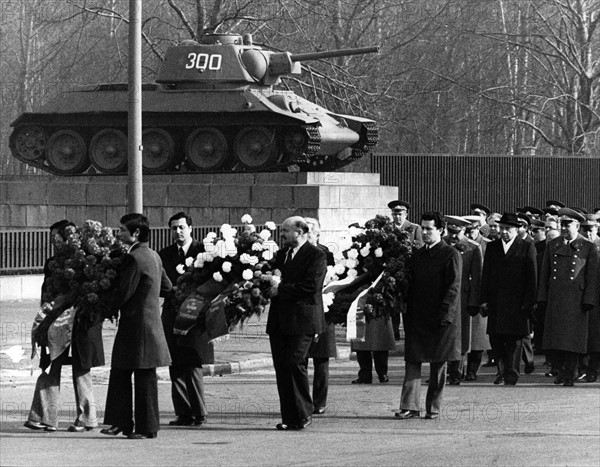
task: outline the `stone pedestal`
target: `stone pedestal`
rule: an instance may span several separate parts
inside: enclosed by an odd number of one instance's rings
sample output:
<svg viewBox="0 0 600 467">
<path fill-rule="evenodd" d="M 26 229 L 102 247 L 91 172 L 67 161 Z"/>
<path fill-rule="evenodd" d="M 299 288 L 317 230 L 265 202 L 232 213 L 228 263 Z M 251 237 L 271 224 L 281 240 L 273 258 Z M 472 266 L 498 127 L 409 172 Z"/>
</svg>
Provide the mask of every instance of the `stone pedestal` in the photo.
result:
<svg viewBox="0 0 600 467">
<path fill-rule="evenodd" d="M 397 187 L 381 186 L 379 174 L 365 173 L 310 172 L 304 173 L 217 174 L 144 175 L 144 210 L 153 227 L 164 226 L 172 214 L 178 211 L 186 211 L 191 215 L 195 225 L 239 224 L 242 216 L 247 213 L 252 216 L 256 225 L 269 221 L 280 223 L 287 217 L 294 215 L 315 217 L 321 221 L 323 242 L 335 241 L 351 222 L 363 222 L 379 213 L 388 215 L 387 202 L 397 198 Z M 117 226 L 120 217 L 127 212 L 126 176 L 42 177 L 13 178 L 2 183 L 0 194 L 0 228 L 46 228 L 57 220 L 67 218 L 78 224 L 91 218 L 110 226 Z"/>
</svg>

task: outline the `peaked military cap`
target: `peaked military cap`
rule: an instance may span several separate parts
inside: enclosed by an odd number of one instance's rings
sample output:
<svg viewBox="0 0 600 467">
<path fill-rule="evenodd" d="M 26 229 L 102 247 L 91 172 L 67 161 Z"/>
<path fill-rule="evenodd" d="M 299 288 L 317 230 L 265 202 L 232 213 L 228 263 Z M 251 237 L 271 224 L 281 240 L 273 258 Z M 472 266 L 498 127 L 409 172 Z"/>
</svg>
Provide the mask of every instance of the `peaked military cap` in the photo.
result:
<svg viewBox="0 0 600 467">
<path fill-rule="evenodd" d="M 558 214 L 561 221 L 573 221 L 584 222 L 586 218 L 585 219 L 584 215 L 570 208 L 560 208 Z"/>
<path fill-rule="evenodd" d="M 392 210 L 404 210 L 402 209 L 410 210 L 411 208 L 410 204 L 408 202 L 401 200 L 395 200 L 388 203 L 388 207 Z"/>
<path fill-rule="evenodd" d="M 488 215 L 491 214 L 491 209 L 488 207 L 482 204 L 476 203 L 474 203 L 470 205 L 470 209 L 472 210 L 479 209 L 485 212 L 487 216 Z"/>
</svg>

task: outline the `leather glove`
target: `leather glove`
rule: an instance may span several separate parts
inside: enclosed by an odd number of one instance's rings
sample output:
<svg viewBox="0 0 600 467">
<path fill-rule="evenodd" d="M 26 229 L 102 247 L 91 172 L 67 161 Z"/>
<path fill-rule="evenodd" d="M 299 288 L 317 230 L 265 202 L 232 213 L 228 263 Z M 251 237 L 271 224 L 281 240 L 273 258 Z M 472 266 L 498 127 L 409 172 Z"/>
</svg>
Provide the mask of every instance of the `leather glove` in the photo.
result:
<svg viewBox="0 0 600 467">
<path fill-rule="evenodd" d="M 480 313 L 480 307 L 478 306 L 468 306 L 467 309 L 467 313 L 471 316 L 473 317 Z"/>
<path fill-rule="evenodd" d="M 593 310 L 594 306 L 593 304 L 583 304 L 582 308 L 583 312 L 588 312 Z"/>
</svg>

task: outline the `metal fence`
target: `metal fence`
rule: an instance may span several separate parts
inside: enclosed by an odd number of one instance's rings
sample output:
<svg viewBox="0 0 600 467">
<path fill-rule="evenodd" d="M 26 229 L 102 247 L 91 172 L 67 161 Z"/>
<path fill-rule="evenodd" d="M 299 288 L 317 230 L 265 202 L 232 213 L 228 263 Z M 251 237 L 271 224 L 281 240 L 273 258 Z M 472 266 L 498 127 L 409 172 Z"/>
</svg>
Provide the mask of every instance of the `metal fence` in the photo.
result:
<svg viewBox="0 0 600 467">
<path fill-rule="evenodd" d="M 49 229 L 42 230 L 12 230 L 0 231 L 0 275 L 27 273 L 42 273 L 45 259 L 52 255 Z M 169 229 L 165 227 L 150 229 L 150 247 L 157 251 L 171 244 L 173 240 Z M 218 233 L 221 226 L 211 225 L 213 226 L 201 226 L 193 227 L 192 238 L 203 239 L 211 231 Z M 278 242 L 280 234 L 280 225 L 273 233 L 273 240 Z M 232 227 L 242 231 L 243 225 L 236 225 Z M 114 230 L 115 236 L 119 230 Z"/>
<path fill-rule="evenodd" d="M 482 203 L 499 212 L 509 211 L 525 205 L 545 207 L 546 200 L 555 199 L 574 207 L 581 207 L 588 210 L 600 206 L 600 158 L 579 157 L 499 156 L 424 154 L 377 154 L 372 157 L 371 171 L 381 173 L 381 184 L 399 187 L 399 198 L 409 201 L 413 207 L 411 216 L 414 220 L 424 211 L 434 209 L 449 214 L 463 215 L 468 214 L 470 203 Z"/>
</svg>

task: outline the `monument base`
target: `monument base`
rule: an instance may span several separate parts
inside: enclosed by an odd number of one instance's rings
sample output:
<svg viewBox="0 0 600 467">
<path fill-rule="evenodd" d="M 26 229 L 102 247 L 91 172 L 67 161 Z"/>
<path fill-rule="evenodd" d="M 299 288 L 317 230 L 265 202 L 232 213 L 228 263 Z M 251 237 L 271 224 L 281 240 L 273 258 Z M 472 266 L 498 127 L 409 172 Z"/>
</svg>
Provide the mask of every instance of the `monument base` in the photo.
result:
<svg viewBox="0 0 600 467">
<path fill-rule="evenodd" d="M 388 214 L 387 203 L 397 197 L 398 187 L 381 186 L 379 173 L 300 172 L 295 173 L 145 175 L 143 181 L 144 211 L 153 227 L 165 226 L 170 216 L 177 211 L 188 211 L 196 225 L 239 224 L 242 216 L 247 213 L 252 216 L 256 225 L 269 221 L 280 223 L 286 218 L 293 215 L 309 216 L 319 219 L 322 225 L 322 242 L 336 241 L 352 222 L 362 222 L 379 214 Z M 127 176 L 89 176 L 75 177 L 38 176 L 34 177 L 15 177 L 4 182 L 0 189 L 0 229 L 46 228 L 58 220 L 67 218 L 78 224 L 88 219 L 98 220 L 105 225 L 117 226 L 120 218 L 127 210 Z"/>
</svg>

